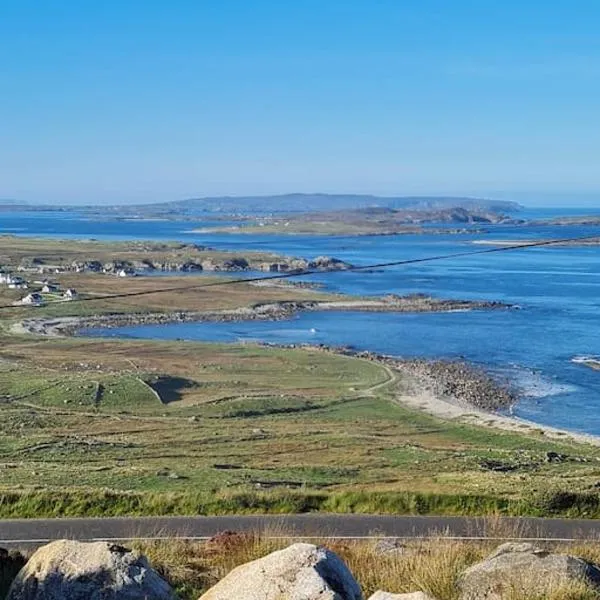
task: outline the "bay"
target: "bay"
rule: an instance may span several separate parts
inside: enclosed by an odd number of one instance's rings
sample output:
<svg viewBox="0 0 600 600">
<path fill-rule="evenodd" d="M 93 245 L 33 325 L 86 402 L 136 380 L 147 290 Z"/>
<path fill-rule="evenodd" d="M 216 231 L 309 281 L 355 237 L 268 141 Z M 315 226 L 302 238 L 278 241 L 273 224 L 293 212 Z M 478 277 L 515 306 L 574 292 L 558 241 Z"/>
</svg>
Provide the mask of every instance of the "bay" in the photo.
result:
<svg viewBox="0 0 600 600">
<path fill-rule="evenodd" d="M 548 247 L 496 253 L 479 253 L 459 258 L 358 272 L 342 272 L 310 276 L 330 290 L 359 295 L 423 293 L 445 298 L 500 300 L 520 306 L 519 310 L 418 315 L 359 313 L 305 313 L 285 322 L 191 323 L 94 331 L 94 335 L 168 339 L 235 341 L 262 341 L 274 343 L 318 343 L 344 345 L 402 356 L 464 358 L 481 365 L 510 380 L 522 390 L 522 399 L 513 412 L 517 415 L 544 424 L 600 435 L 600 374 L 572 360 L 580 356 L 600 356 L 600 247 Z M 235 250 L 269 250 L 288 255 L 311 257 L 328 254 L 359 265 L 365 265 L 463 252 L 480 252 L 487 247 L 472 244 L 483 239 L 521 240 L 593 235 L 600 232 L 597 227 L 540 227 L 494 226 L 488 234 L 341 237 L 204 234 L 192 233 L 192 229 L 209 226 L 211 221 L 203 217 L 196 222 L 89 220 L 75 210 L 58 213 L 6 213 L 0 220 L 0 233 L 67 238 L 119 240 L 132 239 L 176 240 Z M 528 211 L 528 218 L 590 213 L 566 208 L 562 211 Z"/>
</svg>

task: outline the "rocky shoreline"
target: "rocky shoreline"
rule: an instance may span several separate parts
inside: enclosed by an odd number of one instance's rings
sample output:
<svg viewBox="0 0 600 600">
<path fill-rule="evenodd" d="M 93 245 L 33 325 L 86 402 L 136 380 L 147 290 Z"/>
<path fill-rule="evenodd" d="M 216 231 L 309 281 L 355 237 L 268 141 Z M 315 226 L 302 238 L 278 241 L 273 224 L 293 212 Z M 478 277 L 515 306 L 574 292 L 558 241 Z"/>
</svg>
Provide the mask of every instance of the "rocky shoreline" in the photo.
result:
<svg viewBox="0 0 600 600">
<path fill-rule="evenodd" d="M 498 381 L 482 369 L 472 364 L 459 361 L 435 360 L 408 360 L 399 362 L 392 360 L 391 362 L 394 367 L 409 374 L 413 377 L 417 378 L 421 386 L 436 397 L 450 398 L 457 402 L 489 412 L 495 412 L 512 408 L 518 401 L 518 396 L 516 391 Z"/>
<path fill-rule="evenodd" d="M 155 325 L 191 322 L 230 322 L 256 320 L 270 320 L 275 321 L 289 319 L 300 312 L 315 311 L 344 311 L 418 313 L 467 311 L 472 310 L 508 310 L 513 306 L 493 301 L 468 301 L 439 299 L 422 295 L 399 296 L 391 295 L 382 298 L 370 299 L 345 299 L 329 301 L 286 301 L 258 304 L 252 306 L 229 310 L 192 312 L 188 311 L 178 311 L 159 313 L 115 313 L 83 317 L 31 318 L 14 325 L 11 330 L 15 333 L 26 333 L 50 336 L 72 336 L 83 330 L 95 328 L 111 328 L 141 325 Z"/>
<path fill-rule="evenodd" d="M 600 446 L 600 436 L 575 432 L 545 425 L 513 416 L 512 409 L 519 401 L 519 392 L 504 380 L 500 380 L 477 365 L 459 360 L 409 359 L 350 349 L 322 347 L 327 351 L 337 352 L 380 363 L 402 376 L 404 387 L 397 399 L 399 403 L 445 420 L 457 420 L 473 425 L 522 434 L 529 433 L 560 441 L 571 440 L 578 443 Z"/>
<path fill-rule="evenodd" d="M 352 269 L 353 265 L 334 257 L 326 256 L 319 256 L 311 260 L 302 258 L 288 257 L 280 257 L 273 261 L 258 261 L 250 257 L 240 255 L 221 259 L 213 258 L 187 258 L 186 260 L 164 261 L 148 258 L 137 260 L 113 260 L 106 262 L 95 260 L 74 260 L 68 268 L 77 272 L 88 272 L 112 274 L 124 273 L 129 275 L 162 272 L 179 272 L 183 273 L 204 272 L 218 272 L 233 273 L 253 271 L 262 272 L 289 273 L 299 273 L 305 271 L 335 271 Z M 206 249 L 193 247 L 200 253 Z"/>
<path fill-rule="evenodd" d="M 422 359 L 406 358 L 347 348 L 342 348 L 325 345 L 299 344 L 282 345 L 264 343 L 269 347 L 292 348 L 305 348 L 349 356 L 379 363 L 402 374 L 408 379 L 416 383 L 420 393 L 425 393 L 437 398 L 442 398 L 462 407 L 473 408 L 492 413 L 509 409 L 515 405 L 519 399 L 517 391 L 488 373 L 479 366 L 459 360 Z"/>
</svg>

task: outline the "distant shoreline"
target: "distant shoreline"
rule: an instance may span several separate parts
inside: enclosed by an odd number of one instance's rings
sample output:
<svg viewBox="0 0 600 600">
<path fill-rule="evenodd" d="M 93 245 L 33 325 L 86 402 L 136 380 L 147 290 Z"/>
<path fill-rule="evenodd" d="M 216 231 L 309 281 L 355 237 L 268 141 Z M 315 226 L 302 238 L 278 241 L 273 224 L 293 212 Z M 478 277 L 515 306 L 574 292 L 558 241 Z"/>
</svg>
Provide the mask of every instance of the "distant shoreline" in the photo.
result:
<svg viewBox="0 0 600 600">
<path fill-rule="evenodd" d="M 188 230 L 184 233 L 203 234 L 257 235 L 265 235 L 272 236 L 281 235 L 293 237 L 300 236 L 353 237 L 386 237 L 408 235 L 479 235 L 488 234 L 490 230 L 479 228 L 475 229 L 463 228 L 442 228 L 407 227 L 390 230 L 362 230 L 356 231 L 340 227 L 338 231 L 320 231 L 316 229 L 308 230 L 275 228 L 250 225 L 249 226 L 205 227 Z"/>
<path fill-rule="evenodd" d="M 498 247 L 499 248 L 510 248 L 520 246 L 534 246 L 546 242 L 553 241 L 548 238 L 540 238 L 538 239 L 513 239 L 515 240 L 497 239 L 475 240 L 469 242 L 473 245 Z M 559 247 L 592 247 L 600 245 L 600 235 L 596 238 L 591 238 L 561 242 L 552 245 Z"/>
<path fill-rule="evenodd" d="M 26 319 L 11 326 L 11 332 L 18 334 L 31 334 L 47 336 L 73 336 L 83 329 L 100 328 L 112 328 L 142 325 L 155 325 L 192 322 L 228 322 L 262 320 L 277 321 L 287 319 L 301 312 L 330 311 L 392 312 L 401 313 L 434 313 L 480 310 L 504 310 L 515 308 L 511 305 L 493 301 L 467 301 L 438 299 L 426 296 L 415 295 L 398 297 L 392 296 L 381 299 L 349 299 L 317 301 L 284 301 L 259 304 L 252 306 L 226 310 L 200 311 L 182 311 L 147 313 L 119 313 L 87 316 L 43 317 Z"/>
</svg>

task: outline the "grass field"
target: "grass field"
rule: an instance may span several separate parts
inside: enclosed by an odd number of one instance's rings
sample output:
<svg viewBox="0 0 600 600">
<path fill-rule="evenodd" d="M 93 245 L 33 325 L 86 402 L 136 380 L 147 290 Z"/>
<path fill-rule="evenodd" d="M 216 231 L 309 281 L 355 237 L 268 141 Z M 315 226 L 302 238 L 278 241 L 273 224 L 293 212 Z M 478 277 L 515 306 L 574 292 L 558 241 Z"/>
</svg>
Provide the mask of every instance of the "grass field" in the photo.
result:
<svg viewBox="0 0 600 600">
<path fill-rule="evenodd" d="M 17 306 L 2 309 L 0 327 L 8 328 L 8 323 L 28 318 L 76 316 L 134 313 L 172 313 L 178 311 L 196 312 L 229 310 L 251 306 L 255 304 L 288 301 L 330 300 L 340 298 L 335 295 L 304 288 L 300 289 L 292 286 L 258 286 L 240 282 L 234 285 L 198 288 L 193 286 L 227 281 L 225 276 L 198 276 L 140 277 L 121 279 L 112 275 L 81 273 L 64 273 L 53 277 L 63 289 L 76 288 L 84 302 L 55 302 L 39 307 Z M 22 290 L 14 290 L 0 285 L 0 306 L 8 306 L 29 292 Z M 105 296 L 126 293 L 141 293 L 143 294 L 111 299 Z"/>
<path fill-rule="evenodd" d="M 111 514 L 175 514 L 325 510 L 345 512 L 561 514 L 597 516 L 600 512 L 596 486 L 600 478 L 600 451 L 590 446 L 480 428 L 458 422 L 442 421 L 399 405 L 395 400 L 405 381 L 389 382 L 389 372 L 377 363 L 310 349 L 281 349 L 242 345 L 47 338 L 4 336 L 0 353 L 0 516 Z M 558 462 L 547 462 L 549 450 L 565 456 Z"/>
<path fill-rule="evenodd" d="M 120 261 L 141 262 L 149 260 L 155 263 L 181 263 L 191 260 L 199 261 L 210 260 L 218 262 L 238 256 L 235 252 L 215 250 L 177 242 L 139 241 L 108 241 L 41 238 L 0 235 L 0 265 L 13 267 L 37 265 L 70 267 L 73 261 L 88 261 L 95 260 L 105 263 L 112 261 Z M 267 252 L 244 251 L 243 256 L 252 264 L 280 260 L 281 256 Z"/>
<path fill-rule="evenodd" d="M 191 261 L 195 263 L 211 261 L 217 264 L 236 258 L 245 258 L 251 268 L 258 268 L 262 263 L 281 262 L 283 257 L 270 253 L 247 251 L 240 253 L 198 248 L 192 245 L 170 242 L 103 242 L 91 240 L 69 240 L 0 236 L 0 267 L 12 271 L 23 265 L 29 269 L 20 273 L 30 284 L 29 290 L 12 289 L 0 284 L 1 317 L 5 326 L 9 321 L 32 317 L 84 316 L 111 313 L 133 313 L 222 310 L 251 306 L 256 303 L 314 299 L 327 300 L 337 296 L 280 282 L 277 286 L 257 286 L 243 283 L 222 287 L 192 288 L 196 285 L 209 285 L 224 282 L 228 276 L 211 274 L 210 271 L 191 277 L 173 271 L 167 278 L 147 275 L 136 277 L 120 278 L 113 274 L 71 271 L 73 262 L 98 261 L 103 264 L 122 261 L 139 264 L 149 261 L 155 264 L 177 265 Z M 60 294 L 44 294 L 46 305 L 39 307 L 9 307 L 32 291 L 38 290 L 43 286 L 38 282 L 49 276 L 63 290 L 75 288 L 84 302 L 50 301 L 60 298 Z M 54 267 L 68 270 L 49 275 L 38 274 L 34 271 L 40 266 L 50 270 Z M 125 293 L 142 295 L 109 299 L 105 296 Z M 232 278 L 240 276 L 233 272 L 228 274 Z"/>
</svg>

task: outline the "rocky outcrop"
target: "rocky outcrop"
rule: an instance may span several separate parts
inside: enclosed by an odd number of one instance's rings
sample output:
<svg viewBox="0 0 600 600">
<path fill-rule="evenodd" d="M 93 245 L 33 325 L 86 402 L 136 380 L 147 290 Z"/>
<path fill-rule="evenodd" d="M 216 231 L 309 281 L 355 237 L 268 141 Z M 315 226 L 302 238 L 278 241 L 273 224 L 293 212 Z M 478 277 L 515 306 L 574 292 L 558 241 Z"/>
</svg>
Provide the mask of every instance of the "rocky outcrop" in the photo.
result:
<svg viewBox="0 0 600 600">
<path fill-rule="evenodd" d="M 61 599 L 76 600 L 171 600 L 175 597 L 168 583 L 151 568 L 146 558 L 124 548 L 104 542 L 86 543 L 69 540 L 61 540 L 49 544 L 38 549 L 19 573 L 12 585 L 7 596 L 7 600 L 57 600 Z"/>
<path fill-rule="evenodd" d="M 537 598 L 570 584 L 584 582 L 594 586 L 600 586 L 600 569 L 582 559 L 567 555 L 551 553 L 527 543 L 508 543 L 501 546 L 485 560 L 472 566 L 463 573 L 459 580 L 460 600 L 502 600 L 512 594 L 520 594 L 522 598 L 528 594 Z"/>
<path fill-rule="evenodd" d="M 309 268 L 313 269 L 324 270 L 345 270 L 351 267 L 351 265 L 341 260 L 334 257 L 320 256 L 309 262 Z"/>
<path fill-rule="evenodd" d="M 221 265 L 221 269 L 227 271 L 244 271 L 250 269 L 250 263 L 245 258 L 241 257 L 233 257 L 235 258 L 225 260 Z"/>
<path fill-rule="evenodd" d="M 253 259 L 242 256 L 234 256 L 222 259 L 212 257 L 204 258 L 200 255 L 197 259 L 188 257 L 177 260 L 153 260 L 149 259 L 123 260 L 112 260 L 103 263 L 97 260 L 88 259 L 75 260 L 70 263 L 70 269 L 80 272 L 90 272 L 116 274 L 122 270 L 130 274 L 156 271 L 179 272 L 207 271 L 212 272 L 240 272 L 252 270 L 269 272 L 288 273 L 309 270 L 344 270 L 352 266 L 337 258 L 322 256 L 309 260 L 298 258 L 284 258 L 275 262 L 259 262 Z"/>
<path fill-rule="evenodd" d="M 395 594 L 382 591 L 378 591 L 367 600 L 435 600 L 434 598 L 420 591 L 409 593 Z"/>
<path fill-rule="evenodd" d="M 201 263 L 196 261 L 189 260 L 182 263 L 168 263 L 160 265 L 160 269 L 164 271 L 170 271 L 193 272 L 202 271 L 203 267 Z"/>
<path fill-rule="evenodd" d="M 72 268 L 77 271 L 81 271 L 100 272 L 103 270 L 103 265 L 100 261 L 96 260 L 74 260 L 71 264 Z"/>
<path fill-rule="evenodd" d="M 320 256 L 312 260 L 294 258 L 283 261 L 271 263 L 264 263 L 259 266 L 260 270 L 268 272 L 277 272 L 281 273 L 298 272 L 309 270 L 327 271 L 336 270 L 347 270 L 353 267 L 352 265 L 334 257 Z"/>
<path fill-rule="evenodd" d="M 327 549 L 310 544 L 298 543 L 257 560 L 237 567 L 216 585 L 201 597 L 201 600 L 231 600 L 242 597 L 246 600 L 361 600 L 363 597 L 359 586 L 343 561 L 335 554 Z"/>
</svg>

